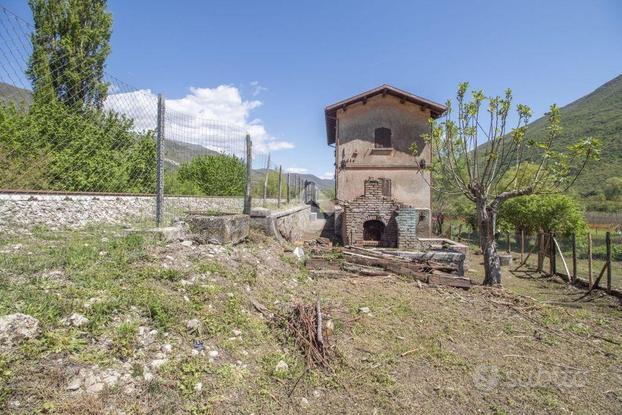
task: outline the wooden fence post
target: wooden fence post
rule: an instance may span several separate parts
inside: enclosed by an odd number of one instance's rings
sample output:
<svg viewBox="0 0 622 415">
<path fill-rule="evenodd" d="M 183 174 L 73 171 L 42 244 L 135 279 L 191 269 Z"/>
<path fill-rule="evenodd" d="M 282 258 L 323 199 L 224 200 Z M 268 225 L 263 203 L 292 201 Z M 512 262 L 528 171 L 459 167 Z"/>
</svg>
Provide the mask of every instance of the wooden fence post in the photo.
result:
<svg viewBox="0 0 622 415">
<path fill-rule="evenodd" d="M 552 232 L 550 233 L 549 234 L 549 240 L 550 270 L 550 274 L 555 276 L 556 272 L 556 252 L 554 240 L 554 233 Z"/>
<path fill-rule="evenodd" d="M 521 230 L 520 239 L 520 263 L 522 264 L 524 260 L 524 242 L 525 234 L 524 230 Z"/>
<path fill-rule="evenodd" d="M 572 236 L 572 281 L 574 284 L 577 280 L 577 234 L 573 233 Z"/>
<path fill-rule="evenodd" d="M 588 233 L 588 248 L 587 246 L 588 251 L 587 256 L 588 254 L 588 273 L 589 289 L 592 289 L 593 281 L 593 271 L 592 250 L 592 237 L 591 233 L 592 232 Z"/>
<path fill-rule="evenodd" d="M 543 272 L 544 261 L 545 255 L 545 243 L 544 234 L 542 231 L 538 231 L 538 242 L 537 240 L 538 248 L 538 262 L 537 271 L 542 272 Z"/>
<path fill-rule="evenodd" d="M 607 278 L 607 291 L 610 292 L 612 287 L 612 275 L 611 264 L 612 260 L 611 241 L 611 235 L 609 231 L 607 231 L 605 240 L 606 244 L 606 256 Z"/>
<path fill-rule="evenodd" d="M 587 236 L 587 273 L 588 283 L 590 287 L 590 291 L 592 289 L 592 285 L 594 282 L 594 273 L 592 269 L 592 233 L 588 231 Z"/>
</svg>

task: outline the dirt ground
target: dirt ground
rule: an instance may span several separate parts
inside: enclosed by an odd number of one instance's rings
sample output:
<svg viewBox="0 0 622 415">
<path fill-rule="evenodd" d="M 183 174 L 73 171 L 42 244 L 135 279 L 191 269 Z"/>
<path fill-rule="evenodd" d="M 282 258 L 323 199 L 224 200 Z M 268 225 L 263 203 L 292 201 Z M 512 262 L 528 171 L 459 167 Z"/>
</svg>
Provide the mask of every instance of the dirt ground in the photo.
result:
<svg viewBox="0 0 622 415">
<path fill-rule="evenodd" d="M 129 236 L 119 229 L 93 229 L 88 232 L 53 233 L 42 230 L 18 241 L 9 238 L 0 241 L 0 315 L 21 312 L 37 318 L 41 324 L 41 336 L 0 351 L 0 411 L 7 413 L 206 413 L 229 414 L 310 413 L 436 414 L 615 413 L 622 413 L 622 310 L 619 301 L 599 292 L 587 293 L 556 280 L 504 270 L 504 288 L 474 287 L 468 290 L 428 286 L 396 277 L 312 278 L 287 248 L 257 233 L 247 242 L 230 248 L 182 243 L 166 244 L 141 237 Z M 329 338 L 331 362 L 329 369 L 307 369 L 301 353 L 287 333 L 258 312 L 254 304 L 261 304 L 276 315 L 285 315 L 293 304 L 319 300 L 334 329 Z M 69 388 L 82 371 L 114 371 L 120 378 L 94 392 L 84 384 L 77 389 Z M 469 273 L 475 282 L 482 281 L 480 257 L 473 256 Z M 65 321 L 73 313 L 82 313 L 89 324 L 74 328 Z"/>
</svg>

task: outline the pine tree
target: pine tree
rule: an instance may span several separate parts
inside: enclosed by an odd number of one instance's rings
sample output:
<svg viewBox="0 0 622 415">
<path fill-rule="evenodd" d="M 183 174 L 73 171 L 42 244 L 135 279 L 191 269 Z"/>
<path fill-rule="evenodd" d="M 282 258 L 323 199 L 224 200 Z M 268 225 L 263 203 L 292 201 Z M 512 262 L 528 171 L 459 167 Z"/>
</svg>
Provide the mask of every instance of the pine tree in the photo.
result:
<svg viewBox="0 0 622 415">
<path fill-rule="evenodd" d="M 105 61 L 110 51 L 109 41 L 111 36 L 112 18 L 106 7 L 107 0 L 29 0 L 35 26 L 32 36 L 33 51 L 30 60 L 27 74 L 32 82 L 36 102 L 46 101 L 55 98 L 70 106 L 89 106 L 100 108 L 107 95 L 108 87 L 103 80 Z"/>
</svg>

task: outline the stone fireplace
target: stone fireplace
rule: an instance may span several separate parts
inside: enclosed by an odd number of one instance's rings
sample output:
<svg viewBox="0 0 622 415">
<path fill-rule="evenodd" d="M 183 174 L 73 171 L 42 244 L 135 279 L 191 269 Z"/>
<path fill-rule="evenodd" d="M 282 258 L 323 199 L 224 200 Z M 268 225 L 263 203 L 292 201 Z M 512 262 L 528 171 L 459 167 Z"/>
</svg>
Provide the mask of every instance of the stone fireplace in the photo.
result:
<svg viewBox="0 0 622 415">
<path fill-rule="evenodd" d="M 345 245 L 358 245 L 410 249 L 418 248 L 418 235 L 426 236 L 426 231 L 430 219 L 429 210 L 409 207 L 397 202 L 390 197 L 391 191 L 391 182 L 382 178 L 368 178 L 364 183 L 364 194 L 342 204 L 343 208 L 340 219 L 342 239 Z"/>
</svg>

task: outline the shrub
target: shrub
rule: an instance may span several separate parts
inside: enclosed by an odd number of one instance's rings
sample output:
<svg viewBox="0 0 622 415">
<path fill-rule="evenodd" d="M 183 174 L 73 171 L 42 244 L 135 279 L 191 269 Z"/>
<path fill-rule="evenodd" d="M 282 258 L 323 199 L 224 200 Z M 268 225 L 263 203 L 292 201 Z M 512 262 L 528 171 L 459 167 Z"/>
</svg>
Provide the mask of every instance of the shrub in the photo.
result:
<svg viewBox="0 0 622 415">
<path fill-rule="evenodd" d="M 218 155 L 197 156 L 189 162 L 182 165 L 178 170 L 170 172 L 165 176 L 165 194 L 222 196 L 242 196 L 244 192 L 246 179 L 246 170 L 245 163 L 237 157 L 230 155 Z"/>
</svg>

